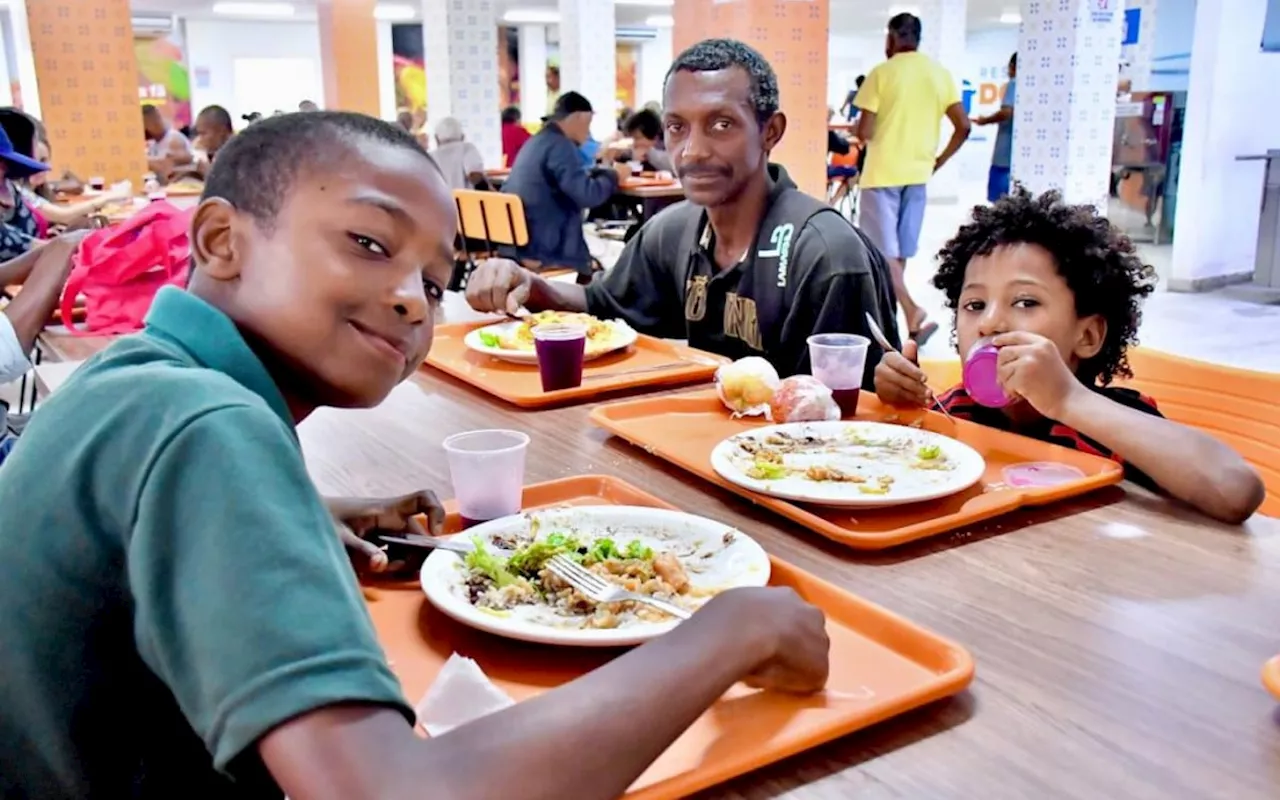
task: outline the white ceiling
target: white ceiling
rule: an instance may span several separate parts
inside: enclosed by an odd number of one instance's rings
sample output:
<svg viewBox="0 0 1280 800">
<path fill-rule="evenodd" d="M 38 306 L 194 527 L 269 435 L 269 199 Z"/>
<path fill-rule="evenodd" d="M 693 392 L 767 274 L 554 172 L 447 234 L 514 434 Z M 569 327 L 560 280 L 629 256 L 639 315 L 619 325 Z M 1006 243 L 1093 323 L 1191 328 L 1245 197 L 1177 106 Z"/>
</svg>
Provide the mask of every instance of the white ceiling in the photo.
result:
<svg viewBox="0 0 1280 800">
<path fill-rule="evenodd" d="M 915 10 L 909 0 L 830 0 L 832 34 L 839 36 L 875 35 L 883 32 L 885 23 L 893 13 Z M 210 10 L 215 0 L 131 0 L 135 12 L 175 14 L 190 17 L 213 17 Z M 1000 26 L 999 19 L 1002 12 L 1018 10 L 1019 0 L 968 0 L 968 29 L 979 30 Z M 647 17 L 657 14 L 670 14 L 670 8 L 663 8 L 660 0 L 655 0 L 654 5 L 617 5 L 618 24 L 623 25 L 642 25 Z M 496 0 L 500 15 L 510 9 L 556 9 L 558 0 Z M 314 0 L 286 0 L 295 6 L 297 15 L 308 16 L 314 13 Z M 380 0 L 389 4 L 419 6 L 417 0 Z M 271 0 L 238 0 L 242 2 L 267 2 Z"/>
</svg>

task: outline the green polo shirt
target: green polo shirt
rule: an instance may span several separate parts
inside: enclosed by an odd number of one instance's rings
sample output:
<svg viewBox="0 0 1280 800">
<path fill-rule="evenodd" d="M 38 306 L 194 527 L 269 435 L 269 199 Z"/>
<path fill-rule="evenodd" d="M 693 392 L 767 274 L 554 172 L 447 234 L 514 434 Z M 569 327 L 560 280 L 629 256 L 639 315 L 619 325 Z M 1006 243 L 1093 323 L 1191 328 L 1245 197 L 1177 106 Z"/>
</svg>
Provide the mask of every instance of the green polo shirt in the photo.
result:
<svg viewBox="0 0 1280 800">
<path fill-rule="evenodd" d="M 279 797 L 256 752 L 255 742 L 274 727 L 310 710 L 344 701 L 386 704 L 413 718 L 375 636 L 363 598 L 330 519 L 308 476 L 284 397 L 229 318 L 193 295 L 168 287 L 157 296 L 143 331 L 116 342 L 88 363 L 39 408 L 0 474 L 0 797 Z"/>
</svg>

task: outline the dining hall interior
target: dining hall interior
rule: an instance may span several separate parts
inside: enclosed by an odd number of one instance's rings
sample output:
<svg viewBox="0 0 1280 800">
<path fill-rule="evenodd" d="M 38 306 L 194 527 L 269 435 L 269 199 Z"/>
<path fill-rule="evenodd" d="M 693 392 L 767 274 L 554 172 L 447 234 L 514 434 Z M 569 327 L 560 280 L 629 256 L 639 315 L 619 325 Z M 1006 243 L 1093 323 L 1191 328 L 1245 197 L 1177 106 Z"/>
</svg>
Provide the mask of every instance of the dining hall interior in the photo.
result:
<svg viewBox="0 0 1280 800">
<path fill-rule="evenodd" d="M 0 615 L 0 796 L 629 798 L 1271 798 L 1280 794 L 1280 421 L 1280 141 L 1280 0 L 0 0 Z"/>
</svg>

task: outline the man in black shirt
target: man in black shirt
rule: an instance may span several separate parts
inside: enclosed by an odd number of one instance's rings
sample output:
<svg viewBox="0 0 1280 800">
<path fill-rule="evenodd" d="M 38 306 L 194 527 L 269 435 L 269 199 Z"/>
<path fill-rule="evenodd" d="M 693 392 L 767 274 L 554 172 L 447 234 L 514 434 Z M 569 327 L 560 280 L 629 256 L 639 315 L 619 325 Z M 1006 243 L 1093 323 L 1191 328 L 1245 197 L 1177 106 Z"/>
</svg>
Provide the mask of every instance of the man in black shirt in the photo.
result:
<svg viewBox="0 0 1280 800">
<path fill-rule="evenodd" d="M 798 190 L 782 167 L 768 163 L 769 154 L 785 134 L 786 118 L 779 110 L 775 72 L 758 52 L 737 41 L 720 39 L 702 41 L 682 53 L 671 66 L 665 85 L 663 122 L 666 143 L 688 199 L 650 219 L 624 250 L 615 267 L 588 287 L 548 282 L 508 261 L 494 260 L 481 265 L 468 282 L 467 299 L 480 311 L 557 310 L 585 311 L 603 319 L 623 319 L 640 332 L 661 337 L 687 339 L 692 346 L 734 358 L 755 355 L 767 357 L 783 376 L 810 371 L 806 337 L 823 332 L 868 333 L 865 317 L 869 313 L 892 339 L 896 336 L 893 293 L 884 259 L 866 238 L 833 209 Z M 873 341 L 868 357 L 865 384 L 869 388 L 881 353 Z"/>
</svg>

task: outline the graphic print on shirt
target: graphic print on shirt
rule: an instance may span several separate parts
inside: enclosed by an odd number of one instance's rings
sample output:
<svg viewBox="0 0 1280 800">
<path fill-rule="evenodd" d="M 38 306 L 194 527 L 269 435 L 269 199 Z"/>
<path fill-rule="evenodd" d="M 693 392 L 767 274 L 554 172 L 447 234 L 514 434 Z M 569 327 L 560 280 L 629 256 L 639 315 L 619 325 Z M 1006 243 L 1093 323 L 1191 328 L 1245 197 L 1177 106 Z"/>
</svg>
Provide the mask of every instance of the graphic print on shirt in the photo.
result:
<svg viewBox="0 0 1280 800">
<path fill-rule="evenodd" d="M 699 322 L 703 320 L 706 313 L 708 276 L 695 276 L 686 283 L 686 319 L 691 322 Z"/>
<path fill-rule="evenodd" d="M 734 293 L 727 293 L 724 314 L 724 330 L 726 335 L 742 341 L 757 351 L 763 351 L 764 347 L 759 325 L 757 306 L 753 299 L 742 297 Z"/>
<path fill-rule="evenodd" d="M 787 283 L 787 271 L 789 260 L 789 252 L 795 228 L 793 223 L 785 223 L 774 228 L 770 235 L 770 241 L 774 247 L 769 250 L 761 250 L 757 252 L 757 258 L 778 258 L 777 275 L 777 288 L 785 288 Z"/>
</svg>

